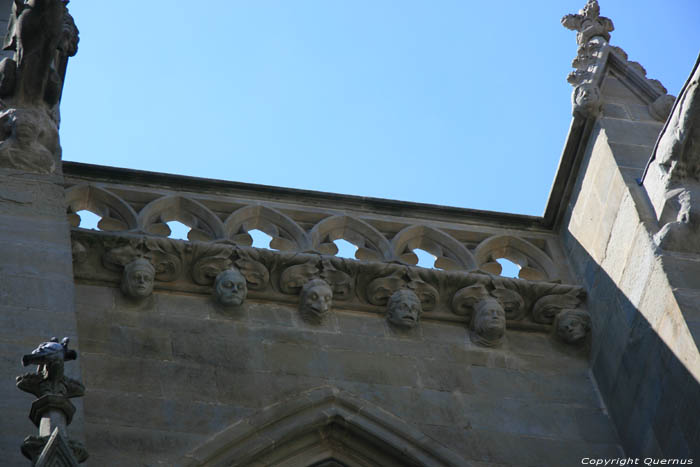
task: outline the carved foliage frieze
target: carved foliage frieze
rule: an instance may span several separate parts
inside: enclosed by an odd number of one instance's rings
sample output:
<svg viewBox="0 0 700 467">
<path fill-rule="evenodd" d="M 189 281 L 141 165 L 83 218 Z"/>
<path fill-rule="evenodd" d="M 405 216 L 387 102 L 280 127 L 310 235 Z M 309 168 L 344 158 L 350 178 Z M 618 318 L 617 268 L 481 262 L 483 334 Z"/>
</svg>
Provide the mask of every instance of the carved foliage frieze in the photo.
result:
<svg viewBox="0 0 700 467">
<path fill-rule="evenodd" d="M 580 310 L 586 295 L 580 287 L 550 282 L 506 278 L 481 271 L 469 272 L 428 269 L 393 263 L 362 261 L 326 256 L 313 253 L 292 253 L 238 246 L 229 243 L 187 242 L 177 240 L 73 230 L 73 240 L 75 277 L 80 281 L 110 285 L 131 279 L 124 276 L 130 264 L 138 263 L 142 272 L 153 271 L 153 288 L 191 293 L 213 295 L 216 302 L 228 306 L 218 295 L 237 296 L 232 305 L 239 306 L 246 298 L 235 279 L 243 276 L 248 297 L 268 301 L 301 305 L 300 310 L 307 310 L 302 295 L 304 290 L 323 284 L 329 291 L 327 303 L 311 321 L 320 323 L 331 307 L 387 314 L 394 319 L 393 325 L 408 323 L 409 316 L 417 323 L 423 311 L 428 319 L 462 321 L 471 327 L 479 344 L 494 345 L 501 341 L 497 327 L 551 332 L 556 317 L 561 311 Z M 408 306 L 405 313 L 390 305 L 391 297 L 396 296 L 395 305 L 411 295 L 418 307 Z M 228 295 L 216 293 L 225 278 Z"/>
</svg>

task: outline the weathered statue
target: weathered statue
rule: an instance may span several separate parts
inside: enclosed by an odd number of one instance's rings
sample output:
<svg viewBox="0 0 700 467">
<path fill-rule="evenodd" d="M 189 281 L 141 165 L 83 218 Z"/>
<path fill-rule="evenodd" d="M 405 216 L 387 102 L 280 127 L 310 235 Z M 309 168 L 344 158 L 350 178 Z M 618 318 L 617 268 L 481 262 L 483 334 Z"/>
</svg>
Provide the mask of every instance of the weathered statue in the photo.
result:
<svg viewBox="0 0 700 467">
<path fill-rule="evenodd" d="M 8 167 L 42 173 L 52 173 L 60 159 L 60 147 L 58 137 L 58 131 L 54 124 L 50 121 L 43 110 L 15 108 L 0 111 L 0 167 Z"/>
<path fill-rule="evenodd" d="M 399 289 L 390 296 L 387 305 L 387 319 L 390 323 L 399 327 L 408 328 L 414 328 L 418 323 L 422 310 L 421 303 L 417 295 L 411 289 Z"/>
<path fill-rule="evenodd" d="M 472 340 L 479 345 L 490 347 L 498 346 L 505 336 L 506 324 L 506 310 L 503 303 L 508 303 L 510 318 L 515 319 L 520 318 L 523 304 L 523 300 L 516 292 L 501 288 L 497 288 L 490 292 L 482 283 L 460 289 L 454 296 L 452 302 L 453 312 L 459 315 L 471 315 Z"/>
<path fill-rule="evenodd" d="M 570 14 L 563 17 L 561 21 L 562 25 L 571 30 L 577 31 L 577 42 L 580 46 L 586 43 L 592 38 L 598 36 L 603 37 L 606 41 L 610 41 L 610 33 L 615 29 L 611 19 L 606 17 L 600 16 L 600 8 L 597 0 L 588 0 L 587 4 L 579 12 L 579 14 Z"/>
<path fill-rule="evenodd" d="M 153 291 L 155 274 L 155 269 L 149 260 L 143 258 L 136 258 L 125 266 L 122 277 L 121 288 L 124 294 L 132 299 L 141 300 L 151 295 Z"/>
<path fill-rule="evenodd" d="M 483 346 L 492 347 L 500 344 L 505 333 L 506 325 L 506 317 L 504 308 L 499 301 L 492 297 L 484 297 L 475 304 L 472 320 L 473 340 L 478 344 Z"/>
<path fill-rule="evenodd" d="M 553 295 L 546 295 L 538 299 L 533 306 L 533 318 L 535 322 L 543 324 L 551 324 L 559 313 L 567 309 L 575 309 L 581 302 L 578 296 L 570 294 L 557 294 Z"/>
<path fill-rule="evenodd" d="M 246 280 L 237 268 L 231 268 L 223 271 L 217 275 L 214 286 L 214 296 L 217 302 L 224 306 L 240 306 L 246 298 L 247 290 Z"/>
<path fill-rule="evenodd" d="M 590 315 L 586 311 L 579 309 L 574 309 L 570 310 L 565 310 L 558 314 L 555 320 L 555 327 L 557 335 L 566 342 L 572 344 L 576 344 L 582 342 L 589 333 L 591 326 L 591 322 Z"/>
<path fill-rule="evenodd" d="M 37 364 L 37 373 L 28 373 L 17 377 L 17 387 L 38 397 L 48 394 L 61 395 L 68 397 L 78 397 L 84 395 L 84 387 L 80 382 L 64 376 L 64 362 L 77 359 L 77 353 L 73 350 L 68 348 L 69 338 L 63 338 L 59 344 L 57 337 L 53 337 L 47 342 L 41 344 L 29 354 L 22 356 L 22 366 Z"/>
<path fill-rule="evenodd" d="M 686 82 L 660 135 L 643 179 L 657 214 L 661 228 L 654 239 L 662 249 L 687 253 L 700 253 L 700 55 L 691 74 Z"/>
<path fill-rule="evenodd" d="M 330 309 L 332 303 L 333 291 L 325 280 L 321 279 L 312 279 L 303 285 L 300 295 L 301 300 L 300 309 L 301 316 L 304 321 L 314 324 L 319 324 L 324 320 Z"/>
<path fill-rule="evenodd" d="M 40 173 L 53 173 L 61 156 L 58 134 L 59 113 L 58 109 L 68 57 L 77 53 L 78 31 L 66 7 L 68 0 L 14 0 L 13 10 L 9 20 L 8 31 L 4 41 L 4 49 L 15 51 L 14 59 L 7 58 L 0 62 L 0 114 L 0 167 L 20 169 Z"/>
<path fill-rule="evenodd" d="M 14 0 L 13 9 L 3 49 L 16 51 L 15 59 L 17 76 L 14 97 L 19 103 L 33 105 L 43 101 L 51 108 L 58 102 L 62 85 L 62 78 L 59 73 L 65 72 L 65 60 L 77 52 L 78 31 L 66 8 L 67 0 Z"/>
</svg>

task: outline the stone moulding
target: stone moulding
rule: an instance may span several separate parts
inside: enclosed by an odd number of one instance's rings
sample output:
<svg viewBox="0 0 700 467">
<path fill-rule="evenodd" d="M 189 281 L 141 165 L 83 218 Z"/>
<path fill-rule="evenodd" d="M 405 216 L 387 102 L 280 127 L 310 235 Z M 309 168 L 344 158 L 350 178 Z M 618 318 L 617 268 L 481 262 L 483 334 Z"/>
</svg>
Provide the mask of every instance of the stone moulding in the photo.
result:
<svg viewBox="0 0 700 467">
<path fill-rule="evenodd" d="M 268 406 L 249 417 L 238 421 L 222 431 L 182 458 L 176 465 L 191 467 L 222 465 L 232 466 L 281 464 L 288 465 L 310 465 L 327 459 L 329 455 L 354 465 L 392 465 L 415 466 L 461 466 L 467 464 L 461 456 L 433 441 L 413 426 L 395 415 L 367 401 L 333 387 L 319 387 Z M 334 443 L 345 448 L 338 451 L 332 448 Z M 317 449 L 318 445 L 326 444 L 326 449 Z M 328 445 L 329 439 L 335 442 Z"/>
<path fill-rule="evenodd" d="M 164 238 L 172 234 L 166 222 L 177 220 L 189 227 L 188 239 L 193 241 L 251 246 L 254 242 L 248 231 L 259 229 L 272 237 L 270 248 L 281 251 L 335 255 L 338 251 L 335 240 L 344 239 L 357 247 L 354 257 L 363 261 L 396 262 L 415 266 L 419 260 L 413 250 L 421 249 L 435 256 L 435 267 L 446 270 L 467 271 L 478 269 L 497 274 L 501 268 L 494 260 L 504 257 L 510 259 L 522 266 L 520 279 L 558 281 L 563 270 L 550 259 L 551 251 L 546 252 L 527 239 L 539 242 L 529 236 L 529 231 L 521 232 L 523 238 L 495 231 L 471 232 L 463 227 L 437 229 L 421 221 L 401 219 L 381 222 L 381 231 L 360 216 L 337 215 L 312 208 L 296 214 L 301 218 L 295 219 L 272 207 L 257 203 L 244 204 L 232 199 L 217 200 L 192 194 L 168 194 L 139 191 L 138 195 L 149 201 L 129 204 L 118 195 L 120 186 L 113 192 L 104 187 L 89 183 L 73 185 L 66 190 L 67 216 L 71 227 L 80 227 L 79 211 L 88 210 L 102 217 L 98 225 L 99 230 Z M 307 220 L 309 215 L 314 218 L 313 224 Z M 467 236 L 470 240 L 459 239 Z"/>
<path fill-rule="evenodd" d="M 217 274 L 233 265 L 237 267 L 248 283 L 248 299 L 297 305 L 301 288 L 307 281 L 317 278 L 327 281 L 334 293 L 333 308 L 384 314 L 388 298 L 397 290 L 404 288 L 413 290 L 421 301 L 424 311 L 422 320 L 469 322 L 472 310 L 467 307 L 454 308 L 453 298 L 458 291 L 466 287 L 480 285 L 497 297 L 509 296 L 504 302 L 521 303 L 517 312 L 508 313 L 507 328 L 551 332 L 552 324 L 539 322 L 532 315 L 533 305 L 543 297 L 553 295 L 576 296 L 580 303 L 585 299 L 585 293 L 581 287 L 553 282 L 506 278 L 475 269 L 471 271 L 451 271 L 410 266 L 405 264 L 347 259 L 313 253 L 299 253 L 244 247 L 227 242 L 188 242 L 166 238 L 156 238 L 133 234 L 122 234 L 74 229 L 72 233 L 73 249 L 81 254 L 75 255 L 74 274 L 77 282 L 118 287 L 123 266 L 135 256 L 150 258 L 156 269 L 155 290 L 181 292 L 209 296 Z M 509 293 L 504 295 L 502 291 L 507 289 Z"/>
</svg>

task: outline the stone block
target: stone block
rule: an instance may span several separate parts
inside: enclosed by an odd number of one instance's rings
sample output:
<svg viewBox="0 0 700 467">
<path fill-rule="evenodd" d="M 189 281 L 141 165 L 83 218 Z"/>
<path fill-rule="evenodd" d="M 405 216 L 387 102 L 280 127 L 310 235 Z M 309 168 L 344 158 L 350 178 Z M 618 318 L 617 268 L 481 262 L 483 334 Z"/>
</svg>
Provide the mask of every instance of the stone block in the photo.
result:
<svg viewBox="0 0 700 467">
<path fill-rule="evenodd" d="M 326 369 L 319 368 L 321 374 L 327 374 L 336 379 L 401 386 L 416 386 L 418 382 L 416 364 L 415 360 L 408 355 L 404 357 L 391 355 L 374 354 L 345 350 L 328 350 Z"/>
<path fill-rule="evenodd" d="M 621 81 L 615 77 L 608 75 L 605 78 L 601 87 L 601 91 L 604 97 L 606 102 L 615 102 L 623 104 L 644 104 L 644 102 L 635 94 Z"/>
<path fill-rule="evenodd" d="M 611 142 L 610 146 L 614 158 L 618 166 L 622 167 L 638 169 L 640 170 L 639 176 L 641 176 L 641 170 L 644 169 L 653 149 L 653 146 L 623 144 Z"/>
<path fill-rule="evenodd" d="M 218 403 L 247 408 L 261 408 L 285 398 L 297 395 L 302 392 L 309 389 L 322 386 L 327 386 L 329 382 L 328 378 L 303 376 L 269 372 L 251 371 L 247 372 L 239 371 L 215 371 L 217 398 Z"/>
<path fill-rule="evenodd" d="M 489 394 L 496 398 L 501 397 L 506 397 L 524 400 L 548 400 L 552 402 L 569 403 L 589 407 L 598 407 L 599 402 L 593 388 L 592 382 L 587 371 L 579 373 L 572 372 L 565 375 L 550 376 L 516 371 L 507 369 L 479 367 L 475 366 L 471 368 L 472 380 L 478 392 Z"/>
<path fill-rule="evenodd" d="M 630 117 L 626 110 L 624 105 L 605 102 L 602 107 L 603 116 L 611 118 L 629 119 Z"/>
<path fill-rule="evenodd" d="M 602 118 L 601 124 L 610 143 L 618 143 L 631 145 L 648 146 L 653 147 L 663 125 L 661 122 L 638 122 L 609 118 Z"/>
<path fill-rule="evenodd" d="M 609 443 L 600 444 L 515 435 L 498 431 L 494 432 L 466 428 L 461 429 L 430 425 L 422 425 L 421 429 L 432 438 L 438 440 L 463 455 L 465 459 L 484 462 L 488 465 L 511 465 L 515 466 L 542 465 L 580 465 L 582 457 L 606 458 L 623 457 L 622 450 L 614 443 Z"/>
<path fill-rule="evenodd" d="M 128 465 L 172 465 L 185 454 L 205 440 L 205 436 L 171 431 L 163 431 L 133 427 L 117 426 L 93 422 L 86 424 L 87 444 L 91 454 L 89 461 L 90 465 L 96 465 L 108 467 L 122 467 Z"/>
<path fill-rule="evenodd" d="M 168 340 L 171 344 L 172 357 L 179 361 L 194 365 L 201 365 L 203 370 L 212 371 L 216 368 L 227 370 L 236 370 L 259 369 L 263 368 L 263 352 L 260 345 L 246 339 L 209 338 L 203 341 L 201 335 L 178 332 L 173 334 Z"/>
<path fill-rule="evenodd" d="M 340 331 L 343 335 L 356 334 L 377 337 L 385 336 L 386 319 L 380 315 L 364 313 L 353 313 L 343 312 L 337 314 L 337 319 Z"/>
<path fill-rule="evenodd" d="M 416 361 L 416 367 L 418 371 L 419 381 L 419 387 L 423 387 L 440 391 L 452 391 L 464 393 L 471 393 L 475 392 L 475 388 L 472 382 L 469 367 L 465 365 L 452 363 L 439 359 L 421 359 Z"/>
<path fill-rule="evenodd" d="M 172 359 L 172 345 L 169 332 L 163 328 L 153 327 L 135 327 L 112 324 L 103 317 L 92 317 L 86 318 L 81 313 L 78 323 L 79 332 L 81 336 L 85 336 L 81 341 L 83 351 L 112 355 L 131 355 L 141 358 Z"/>
<path fill-rule="evenodd" d="M 161 381 L 163 377 L 162 367 L 164 362 L 147 359 L 141 359 L 130 356 L 114 356 L 81 352 L 81 364 L 83 371 L 83 382 L 87 388 L 119 391 L 130 393 L 143 393 L 162 397 L 162 388 Z"/>
<path fill-rule="evenodd" d="M 630 253 L 634 244 L 634 239 L 640 224 L 640 220 L 636 212 L 634 201 L 629 193 L 625 193 L 622 198 L 619 209 L 611 230 L 608 243 L 606 247 L 604 259 L 601 264 L 606 273 L 615 283 L 619 283 Z"/>
<path fill-rule="evenodd" d="M 259 303 L 248 303 L 246 307 L 248 311 L 250 320 L 252 325 L 267 326 L 288 326 L 286 327 L 296 326 L 297 320 L 297 315 L 298 311 L 288 307 L 282 307 Z"/>
<path fill-rule="evenodd" d="M 124 394 L 107 391 L 92 391 L 87 393 L 85 399 L 88 410 L 85 415 L 88 423 L 104 423 L 108 422 L 116 426 L 137 426 L 141 428 L 186 433 L 208 435 L 217 432 L 254 412 L 254 409 L 237 407 L 233 405 L 223 404 L 212 402 L 207 403 L 187 400 L 156 398 L 140 394 Z"/>
<path fill-rule="evenodd" d="M 632 120 L 637 121 L 652 122 L 659 123 L 649 112 L 649 106 L 645 104 L 641 104 L 627 103 L 625 106 L 629 115 L 630 115 Z"/>
<path fill-rule="evenodd" d="M 645 229 L 638 229 L 632 244 L 633 246 L 628 256 L 619 286 L 620 289 L 633 305 L 638 305 L 644 293 L 647 289 L 651 274 L 656 262 L 656 258 L 651 239 Z"/>
<path fill-rule="evenodd" d="M 41 277 L 23 276 L 8 275 L 3 275 L 3 279 L 0 283 L 0 303 L 7 306 L 24 307 L 49 310 L 57 307 L 73 303 L 73 292 L 72 281 L 70 278 L 54 279 L 49 279 Z"/>
<path fill-rule="evenodd" d="M 330 369 L 329 352 L 322 348 L 316 348 L 292 344 L 272 343 L 263 343 L 263 347 L 258 350 L 262 353 L 262 358 L 261 367 L 266 370 L 271 372 L 306 376 L 327 377 L 330 375 Z"/>
</svg>

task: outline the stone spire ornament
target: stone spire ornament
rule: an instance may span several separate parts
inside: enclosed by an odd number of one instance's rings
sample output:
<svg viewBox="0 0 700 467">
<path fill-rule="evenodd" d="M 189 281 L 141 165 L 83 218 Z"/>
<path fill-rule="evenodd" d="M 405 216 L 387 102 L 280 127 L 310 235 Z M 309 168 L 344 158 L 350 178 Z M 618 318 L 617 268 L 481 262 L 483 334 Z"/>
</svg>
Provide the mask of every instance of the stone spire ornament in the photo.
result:
<svg viewBox="0 0 700 467">
<path fill-rule="evenodd" d="M 597 0 L 589 0 L 579 14 L 569 14 L 564 16 L 561 21 L 562 25 L 568 29 L 577 31 L 577 42 L 579 46 L 583 46 L 596 36 L 602 37 L 606 41 L 610 41 L 610 34 L 614 29 L 613 21 L 606 17 L 600 16 L 600 8 Z"/>
<path fill-rule="evenodd" d="M 72 418 L 76 410 L 69 399 L 83 396 L 85 387 L 78 381 L 64 375 L 64 362 L 77 359 L 77 351 L 68 348 L 69 338 L 63 338 L 60 342 L 54 337 L 48 341 L 40 344 L 36 349 L 22 357 L 23 366 L 37 364 L 36 373 L 26 373 L 16 378 L 17 388 L 38 397 L 32 404 L 29 417 L 39 429 L 39 435 L 26 437 L 21 448 L 22 452 L 36 466 L 76 466 L 87 459 L 88 455 L 84 446 L 79 442 L 69 438 L 66 427 L 72 422 Z"/>
<path fill-rule="evenodd" d="M 569 74 L 567 81 L 575 87 L 572 97 L 572 108 L 573 114 L 585 117 L 593 117 L 597 115 L 600 109 L 601 99 L 600 91 L 598 87 L 600 76 L 609 51 L 607 47 L 611 32 L 614 28 L 612 21 L 606 17 L 600 16 L 600 8 L 597 0 L 588 0 L 587 4 L 576 14 L 570 14 L 563 17 L 561 21 L 562 25 L 568 29 L 577 31 L 577 40 L 578 48 L 577 57 L 573 60 L 572 66 L 577 69 Z"/>
<path fill-rule="evenodd" d="M 67 8 L 68 0 L 14 0 L 4 44 L 4 50 L 15 51 L 14 58 L 4 58 L 0 64 L 0 134 L 0 167 L 18 169 L 39 173 L 53 173 L 61 156 L 58 134 L 59 117 L 59 105 L 68 57 L 77 54 L 78 30 Z"/>
</svg>

